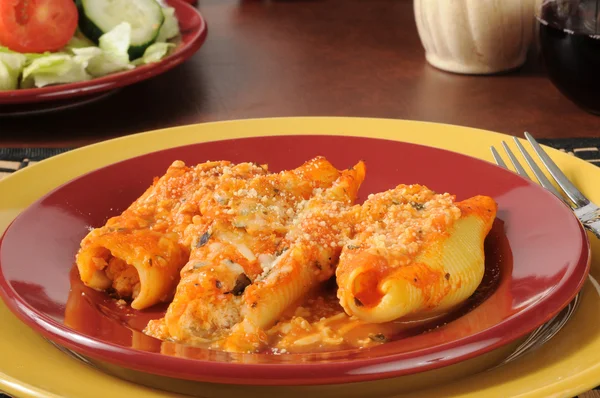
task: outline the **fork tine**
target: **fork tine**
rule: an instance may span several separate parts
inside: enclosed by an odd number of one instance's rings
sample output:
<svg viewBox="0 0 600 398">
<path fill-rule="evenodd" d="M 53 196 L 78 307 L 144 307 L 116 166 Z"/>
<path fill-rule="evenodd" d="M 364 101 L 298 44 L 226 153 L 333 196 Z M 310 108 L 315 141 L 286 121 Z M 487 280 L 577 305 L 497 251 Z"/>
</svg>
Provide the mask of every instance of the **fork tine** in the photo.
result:
<svg viewBox="0 0 600 398">
<path fill-rule="evenodd" d="M 571 206 L 560 193 L 548 179 L 531 156 L 516 137 L 513 137 L 515 143 L 521 153 L 532 170 L 535 176 L 543 187 L 551 192 L 560 199 L 568 205 Z"/>
<path fill-rule="evenodd" d="M 506 143 L 503 140 L 502 145 L 506 152 L 517 173 L 523 177 L 530 179 L 530 178 L 526 171 L 522 166 L 513 153 Z"/>
<path fill-rule="evenodd" d="M 526 138 L 546 168 L 550 173 L 557 183 L 563 190 L 565 193 L 577 206 L 581 207 L 590 203 L 588 199 L 575 187 L 558 167 L 551 159 L 549 156 L 539 144 L 527 131 L 524 134 Z"/>
<path fill-rule="evenodd" d="M 507 165 L 506 164 L 499 154 L 495 148 L 496 147 L 491 146 L 490 148 L 493 156 L 497 165 L 498 165 L 506 169 L 508 169 Z"/>
</svg>

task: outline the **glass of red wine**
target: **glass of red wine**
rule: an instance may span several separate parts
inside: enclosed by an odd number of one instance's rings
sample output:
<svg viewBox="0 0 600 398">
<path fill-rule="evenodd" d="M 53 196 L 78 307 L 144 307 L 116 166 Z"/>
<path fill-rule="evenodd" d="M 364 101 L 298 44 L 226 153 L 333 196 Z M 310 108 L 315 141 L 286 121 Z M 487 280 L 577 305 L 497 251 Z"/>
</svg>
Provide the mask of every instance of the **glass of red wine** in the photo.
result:
<svg viewBox="0 0 600 398">
<path fill-rule="evenodd" d="M 600 115 L 600 23 L 598 19 L 600 0 L 538 0 L 536 8 L 536 18 L 539 25 L 539 40 L 541 52 L 548 75 L 556 87 L 567 97 L 580 107 L 592 113 Z"/>
</svg>

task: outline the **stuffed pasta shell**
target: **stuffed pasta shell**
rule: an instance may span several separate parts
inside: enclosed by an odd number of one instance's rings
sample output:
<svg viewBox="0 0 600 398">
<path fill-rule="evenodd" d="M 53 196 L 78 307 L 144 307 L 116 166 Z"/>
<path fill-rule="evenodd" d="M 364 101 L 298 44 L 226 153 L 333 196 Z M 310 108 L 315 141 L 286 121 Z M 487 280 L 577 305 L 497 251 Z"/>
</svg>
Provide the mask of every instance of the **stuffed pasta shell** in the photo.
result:
<svg viewBox="0 0 600 398">
<path fill-rule="evenodd" d="M 484 240 L 491 228 L 497 211 L 497 206 L 493 199 L 485 196 L 477 196 L 458 203 L 450 194 L 438 194 L 420 185 L 400 185 L 394 189 L 369 196 L 359 210 L 355 237 L 344 246 L 336 273 L 340 303 L 347 313 L 367 322 L 374 323 L 388 322 L 399 318 L 449 310 L 473 294 L 481 282 L 484 272 Z"/>
<path fill-rule="evenodd" d="M 250 352 L 258 350 L 267 343 L 265 330 L 273 325 L 286 309 L 333 276 L 338 258 L 345 241 L 353 232 L 353 218 L 350 211 L 365 176 L 365 165 L 361 161 L 351 169 L 343 171 L 338 180 L 329 188 L 319 193 L 307 201 L 302 207 L 289 231 L 283 244 L 284 250 L 245 291 L 242 297 L 243 304 L 240 310 L 242 322 L 236 325 L 223 347 L 227 351 Z"/>
<path fill-rule="evenodd" d="M 152 185 L 133 203 L 119 215 L 109 219 L 104 226 L 92 230 L 82 241 L 76 257 L 76 263 L 82 280 L 87 286 L 99 290 L 112 290 L 121 298 L 132 299 L 131 306 L 135 309 L 142 309 L 170 299 L 179 280 L 179 271 L 189 258 L 189 244 L 185 243 L 184 233 L 195 217 L 200 217 L 200 201 L 213 191 L 215 185 L 223 174 L 243 179 L 268 173 L 265 168 L 251 163 L 233 164 L 227 161 L 207 162 L 190 168 L 180 161 L 175 161 L 161 178 L 155 179 Z"/>
<path fill-rule="evenodd" d="M 260 278 L 265 269 L 285 250 L 285 237 L 301 205 L 317 193 L 327 189 L 340 175 L 339 171 L 324 158 L 318 157 L 293 170 L 259 176 L 243 181 L 232 181 L 224 175 L 216 185 L 213 194 L 200 204 L 203 216 L 187 229 L 186 235 L 193 236 L 190 259 L 181 272 L 181 279 L 174 298 L 164 318 L 150 323 L 146 331 L 150 335 L 187 342 L 217 340 L 242 319 L 244 290 Z"/>
</svg>

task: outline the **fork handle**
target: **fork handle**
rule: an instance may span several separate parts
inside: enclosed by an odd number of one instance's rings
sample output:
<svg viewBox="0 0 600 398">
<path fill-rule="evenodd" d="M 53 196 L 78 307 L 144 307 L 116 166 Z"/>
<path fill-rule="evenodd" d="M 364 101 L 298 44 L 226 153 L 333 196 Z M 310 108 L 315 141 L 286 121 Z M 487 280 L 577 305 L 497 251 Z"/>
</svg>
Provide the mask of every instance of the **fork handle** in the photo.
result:
<svg viewBox="0 0 600 398">
<path fill-rule="evenodd" d="M 600 221 L 595 221 L 595 222 L 587 224 L 583 224 L 584 228 L 587 230 L 591 231 L 596 237 L 600 239 Z"/>
<path fill-rule="evenodd" d="M 575 214 L 585 229 L 593 233 L 596 237 L 600 239 L 600 208 L 592 203 L 587 204 L 589 205 L 574 209 Z"/>
</svg>

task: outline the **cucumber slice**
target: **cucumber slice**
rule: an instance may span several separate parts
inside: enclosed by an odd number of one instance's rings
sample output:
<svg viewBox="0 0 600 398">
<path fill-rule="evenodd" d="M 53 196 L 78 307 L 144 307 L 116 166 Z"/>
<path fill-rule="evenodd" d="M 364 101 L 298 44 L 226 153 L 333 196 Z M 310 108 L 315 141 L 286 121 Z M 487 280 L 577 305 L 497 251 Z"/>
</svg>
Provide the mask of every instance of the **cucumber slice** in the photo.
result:
<svg viewBox="0 0 600 398">
<path fill-rule="evenodd" d="M 76 0 L 80 12 L 79 27 L 83 34 L 98 45 L 99 37 L 121 23 L 126 22 L 131 25 L 131 45 L 128 51 L 131 60 L 141 57 L 149 46 L 155 42 L 164 20 L 162 8 L 156 0 Z"/>
</svg>

